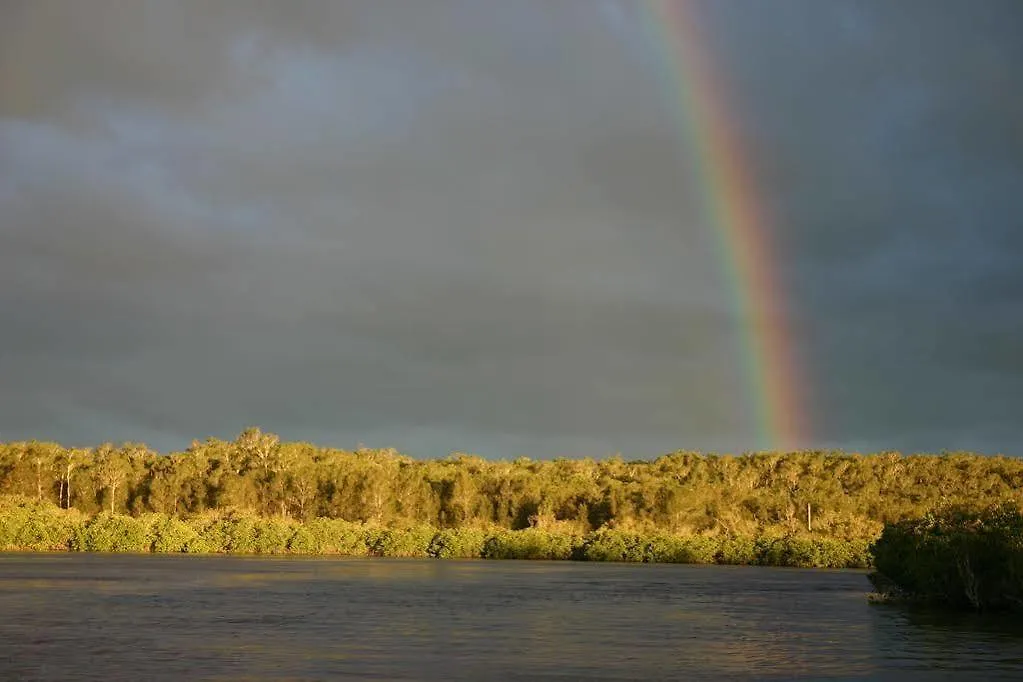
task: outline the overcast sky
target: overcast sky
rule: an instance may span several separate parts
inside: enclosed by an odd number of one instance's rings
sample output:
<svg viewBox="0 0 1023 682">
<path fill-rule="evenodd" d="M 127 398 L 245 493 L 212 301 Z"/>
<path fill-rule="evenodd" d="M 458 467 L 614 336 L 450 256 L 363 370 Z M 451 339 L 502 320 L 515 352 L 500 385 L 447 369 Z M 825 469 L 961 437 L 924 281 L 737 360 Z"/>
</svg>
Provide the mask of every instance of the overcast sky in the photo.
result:
<svg viewBox="0 0 1023 682">
<path fill-rule="evenodd" d="M 742 330 L 701 204 L 698 158 L 672 115 L 676 99 L 633 0 L 425 0 L 160 2 L 4 0 L 0 3 L 0 440 L 39 438 L 79 445 L 138 439 L 167 452 L 208 436 L 232 438 L 248 424 L 321 445 L 393 447 L 422 458 L 463 451 L 494 457 L 652 456 L 677 449 L 740 451 L 757 446 L 748 379 L 741 371 Z M 1018 0 L 710 1 L 692 4 L 743 142 L 757 153 L 751 171 L 767 208 L 803 375 L 813 446 L 914 451 L 957 449 L 1023 455 L 1023 4 Z"/>
</svg>

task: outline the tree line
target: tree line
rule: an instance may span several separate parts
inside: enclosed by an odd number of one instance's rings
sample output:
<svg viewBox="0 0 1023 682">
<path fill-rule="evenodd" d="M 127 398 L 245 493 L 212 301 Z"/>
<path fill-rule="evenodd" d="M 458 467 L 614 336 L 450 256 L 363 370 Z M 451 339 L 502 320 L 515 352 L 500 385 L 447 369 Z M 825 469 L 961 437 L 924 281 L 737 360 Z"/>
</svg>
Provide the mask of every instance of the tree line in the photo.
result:
<svg viewBox="0 0 1023 682">
<path fill-rule="evenodd" d="M 340 450 L 300 442 L 284 443 L 276 435 L 249 427 L 234 440 L 195 441 L 186 451 L 163 455 L 137 443 L 76 449 L 38 441 L 0 444 L 0 495 L 15 496 L 94 516 L 103 512 L 133 517 L 154 514 L 183 519 L 220 511 L 301 522 L 327 518 L 385 528 L 423 526 L 439 529 L 539 529 L 577 536 L 601 530 L 715 537 L 801 536 L 849 540 L 877 538 L 884 524 L 920 516 L 937 507 L 958 504 L 1020 503 L 1023 484 L 1023 461 L 1009 457 L 991 457 L 959 452 L 936 455 L 903 455 L 893 452 L 864 455 L 830 451 L 746 454 L 737 456 L 677 452 L 646 461 L 620 458 L 492 461 L 462 453 L 435 460 L 417 460 L 389 449 Z"/>
</svg>

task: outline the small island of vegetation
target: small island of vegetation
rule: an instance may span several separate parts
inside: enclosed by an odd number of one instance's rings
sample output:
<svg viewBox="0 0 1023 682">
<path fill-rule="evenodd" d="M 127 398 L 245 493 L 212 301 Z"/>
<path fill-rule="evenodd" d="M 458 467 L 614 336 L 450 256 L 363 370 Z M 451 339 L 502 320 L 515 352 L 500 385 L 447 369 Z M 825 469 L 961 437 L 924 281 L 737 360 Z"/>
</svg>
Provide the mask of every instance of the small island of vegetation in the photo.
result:
<svg viewBox="0 0 1023 682">
<path fill-rule="evenodd" d="M 184 452 L 162 455 L 136 443 L 75 449 L 41 441 L 0 444 L 0 551 L 104 551 L 556 559 L 866 568 L 872 564 L 870 545 L 876 541 L 878 571 L 899 585 L 897 539 L 934 508 L 951 505 L 1019 505 L 1023 462 L 1014 458 L 955 453 L 904 456 L 893 452 L 865 455 L 826 451 L 716 456 L 680 451 L 648 461 L 569 459 L 496 461 L 460 454 L 437 460 L 417 460 L 390 450 L 343 450 L 280 441 L 277 436 L 250 427 L 233 441 L 196 441 Z"/>
<path fill-rule="evenodd" d="M 1023 611 L 1023 517 L 1017 504 L 1004 503 L 980 510 L 964 507 L 957 507 L 886 525 L 880 537 L 872 548 L 876 571 L 869 576 L 878 593 L 886 600 L 982 611 Z"/>
</svg>

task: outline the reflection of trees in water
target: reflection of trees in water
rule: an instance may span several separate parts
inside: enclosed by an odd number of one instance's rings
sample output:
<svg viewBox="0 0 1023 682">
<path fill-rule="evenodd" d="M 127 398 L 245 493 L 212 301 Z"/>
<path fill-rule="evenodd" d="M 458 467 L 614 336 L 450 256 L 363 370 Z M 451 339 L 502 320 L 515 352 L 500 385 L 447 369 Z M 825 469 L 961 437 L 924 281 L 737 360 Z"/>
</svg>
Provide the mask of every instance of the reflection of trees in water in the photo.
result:
<svg viewBox="0 0 1023 682">
<path fill-rule="evenodd" d="M 875 634 L 873 639 L 879 658 L 903 661 L 937 672 L 980 675 L 983 670 L 1018 676 L 1023 660 L 1023 622 L 1009 614 L 984 614 L 955 612 L 896 604 L 878 604 L 871 607 L 871 621 Z"/>
</svg>

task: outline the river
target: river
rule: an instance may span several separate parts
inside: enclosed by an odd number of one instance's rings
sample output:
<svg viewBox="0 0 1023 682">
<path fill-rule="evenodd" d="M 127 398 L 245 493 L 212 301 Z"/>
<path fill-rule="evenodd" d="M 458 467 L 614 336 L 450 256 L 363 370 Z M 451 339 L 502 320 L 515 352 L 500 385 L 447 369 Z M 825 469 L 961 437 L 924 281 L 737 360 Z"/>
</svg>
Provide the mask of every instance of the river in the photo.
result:
<svg viewBox="0 0 1023 682">
<path fill-rule="evenodd" d="M 37 554 L 0 554 L 0 679 L 209 680 L 260 679 L 512 680 L 749 679 L 1023 679 L 1023 628 L 1011 621 L 970 616 L 940 617 L 867 603 L 868 582 L 863 572 L 740 567 L 543 562 Z"/>
</svg>

